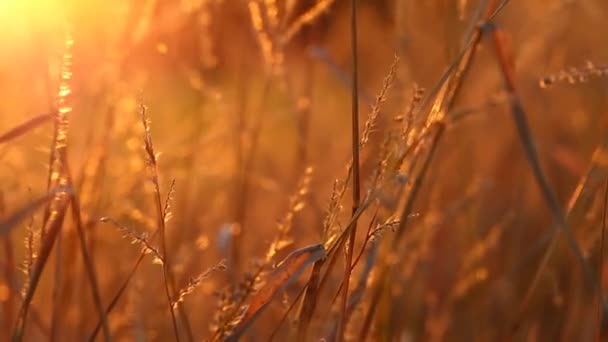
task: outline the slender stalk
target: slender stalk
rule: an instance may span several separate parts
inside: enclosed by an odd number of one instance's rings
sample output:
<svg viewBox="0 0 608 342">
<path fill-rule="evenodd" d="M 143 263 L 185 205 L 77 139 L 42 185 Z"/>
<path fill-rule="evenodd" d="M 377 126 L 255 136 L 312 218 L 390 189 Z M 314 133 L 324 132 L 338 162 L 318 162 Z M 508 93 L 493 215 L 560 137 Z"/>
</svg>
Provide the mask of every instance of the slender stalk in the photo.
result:
<svg viewBox="0 0 608 342">
<path fill-rule="evenodd" d="M 380 301 L 382 291 L 375 291 L 371 300 L 369 308 L 367 312 L 364 320 L 362 329 L 359 336 L 359 341 L 366 341 L 371 327 L 376 309 Z M 379 281 L 383 284 L 378 284 L 377 287 L 383 289 L 384 287 L 383 283 L 384 283 L 385 276 L 379 278 Z"/>
<path fill-rule="evenodd" d="M 140 112 L 142 121 L 144 128 L 144 146 L 148 164 L 154 189 L 154 199 L 157 215 L 157 226 L 159 233 L 160 250 L 163 257 L 162 267 L 164 280 L 163 283 L 165 292 L 172 321 L 173 329 L 176 341 L 180 341 L 177 318 L 173 309 L 173 296 L 172 279 L 169 260 L 167 251 L 166 236 L 166 228 L 164 210 L 161 198 L 158 170 L 158 164 L 152 141 L 145 105 L 140 104 Z"/>
<path fill-rule="evenodd" d="M 593 276 L 591 268 L 586 261 L 581 248 L 571 230 L 565 214 L 542 168 L 534 143 L 533 135 L 527 121 L 527 116 L 517 92 L 512 60 L 505 39 L 504 32 L 496 27 L 493 23 L 487 22 L 483 27 L 491 36 L 493 47 L 506 89 L 510 95 L 511 113 L 520 141 L 536 182 L 556 224 L 554 228 L 559 235 L 555 234 L 550 247 L 545 254 L 541 263 L 534 276 L 534 281 L 528 290 L 519 310 L 519 317 L 523 312 L 528 304 L 537 283 L 537 279 L 548 263 L 547 261 L 555 250 L 554 245 L 557 237 L 563 234 L 570 249 L 574 255 L 582 270 L 587 286 L 595 292 L 599 290 Z M 519 329 L 519 321 L 512 326 L 512 334 Z"/>
<path fill-rule="evenodd" d="M 597 330 L 596 341 L 601 341 L 603 327 L 602 326 L 602 321 L 603 317 L 602 312 L 603 305 L 602 300 L 602 281 L 603 277 L 604 257 L 604 248 L 606 228 L 607 224 L 608 204 L 608 181 L 607 179 L 604 192 L 604 196 L 602 216 L 602 228 L 600 244 L 600 251 L 598 271 L 598 286 L 600 295 L 598 295 L 597 314 Z"/>
<path fill-rule="evenodd" d="M 4 272 L 5 285 L 9 287 L 14 281 L 14 275 L 15 265 L 14 250 L 12 242 L 11 235 L 7 234 L 3 239 L 4 249 L 4 253 L 6 262 Z M 10 330 L 12 325 L 14 313 L 14 297 L 16 297 L 10 289 L 9 295 L 5 302 L 2 305 L 4 318 L 3 331 L 0 335 L 1 339 L 9 340 L 10 335 Z M 4 207 L 2 202 L 1 193 L 0 195 L 0 215 L 4 215 Z"/>
<path fill-rule="evenodd" d="M 359 252 L 352 263 L 350 269 L 351 267 L 351 274 L 353 270 L 358 263 L 365 251 L 367 245 L 371 236 L 369 234 L 373 225 L 376 221 L 377 213 L 380 208 L 376 207 L 376 210 L 369 224 L 368 235 L 367 233 L 365 239 L 362 244 L 359 250 Z M 343 279 L 331 300 L 332 306 L 337 300 L 339 295 L 341 294 L 344 287 L 345 280 Z M 322 279 L 325 280 L 325 279 L 327 275 Z M 335 330 L 334 333 L 335 335 Z"/>
<path fill-rule="evenodd" d="M 397 231 L 397 235 L 394 239 L 392 245 L 392 249 L 395 250 L 399 244 L 400 238 L 406 228 L 408 220 L 407 219 L 410 215 L 412 211 L 419 192 L 422 188 L 423 180 L 425 179 L 431 164 L 435 156 L 439 142 L 442 138 L 445 127 L 444 123 L 438 122 L 435 127 L 434 134 L 427 153 L 420 170 L 414 182 L 403 211 L 401 215 L 399 226 Z M 385 263 L 378 278 L 378 282 L 374 289 L 372 296 L 372 303 L 368 310 L 360 336 L 361 341 L 365 340 L 370 329 L 373 317 L 381 296 L 390 276 L 392 269 L 392 265 Z"/>
<path fill-rule="evenodd" d="M 52 342 L 56 341 L 61 327 L 62 318 L 60 314 L 60 310 L 62 298 L 62 293 L 63 281 L 65 277 L 63 270 L 65 257 L 64 249 L 64 237 L 60 231 L 57 237 L 57 246 L 55 254 L 55 264 L 52 295 L 51 314 L 51 324 L 50 341 Z"/>
<path fill-rule="evenodd" d="M 14 282 L 14 277 L 13 273 L 15 268 L 14 265 L 14 251 L 10 233 L 8 233 L 3 237 L 4 251 L 4 255 L 6 259 L 6 263 L 4 265 L 4 280 L 6 285 L 9 290 L 9 295 L 2 305 L 3 315 L 4 315 L 3 326 L 3 330 L 0 334 L 0 338 L 8 341 L 10 337 L 10 330 L 13 319 L 14 309 L 13 291 L 11 288 Z M 0 190 L 0 217 L 5 217 L 5 209 L 4 194 Z"/>
<path fill-rule="evenodd" d="M 133 266 L 127 277 L 118 290 L 110 302 L 105 309 L 105 315 L 108 316 L 115 307 L 119 300 L 122 296 L 136 272 L 146 255 L 144 250 L 142 251 Z M 94 341 L 96 336 L 103 325 L 100 319 L 90 336 L 88 340 L 90 341 Z M 155 237 L 158 231 L 156 231 L 152 234 L 151 239 Z"/>
<path fill-rule="evenodd" d="M 360 186 L 359 133 L 358 85 L 358 64 L 357 31 L 357 0 L 351 0 L 351 26 L 352 68 L 352 102 L 351 107 L 352 111 L 351 115 L 352 133 L 351 131 L 352 145 L 353 175 L 353 188 L 352 215 L 359 209 L 361 194 Z M 357 226 L 356 220 L 350 233 L 344 268 L 344 286 L 342 294 L 342 299 L 340 317 L 337 333 L 337 341 L 343 341 L 345 328 L 348 321 L 348 316 L 346 313 L 351 272 L 351 267 L 356 236 Z"/>
<path fill-rule="evenodd" d="M 53 113 L 45 113 L 47 114 L 42 114 L 29 119 L 26 121 L 4 133 L 0 134 L 0 144 L 6 143 L 23 135 L 29 132 L 35 128 L 49 121 L 53 118 Z"/>
<path fill-rule="evenodd" d="M 320 262 L 315 263 L 308 280 L 299 313 L 297 333 L 298 340 L 305 341 L 307 338 L 307 333 L 309 325 L 316 307 L 317 300 L 320 287 L 321 271 L 324 262 L 320 261 Z"/>
<path fill-rule="evenodd" d="M 104 334 L 104 340 L 107 342 L 111 340 L 109 327 L 106 314 L 102 302 L 97 277 L 94 266 L 94 262 L 88 248 L 87 241 L 82 222 L 82 217 L 80 209 L 80 203 L 76 190 L 72 195 L 72 201 L 71 206 L 72 218 L 75 223 L 86 273 L 89 279 L 94 302 L 101 321 Z M 66 167 L 68 180 L 68 184 L 72 185 L 73 182 L 70 170 L 66 162 Z"/>
<path fill-rule="evenodd" d="M 48 221 L 49 225 L 45 239 L 43 240 L 39 255 L 33 268 L 26 293 L 18 315 L 13 334 L 12 341 L 22 341 L 24 336 L 27 318 L 31 303 L 34 295 L 47 262 L 63 223 L 67 206 L 69 203 L 69 198 L 60 201 L 61 208 L 59 207 L 53 219 Z"/>
<path fill-rule="evenodd" d="M 163 268 L 164 286 L 165 292 L 167 299 L 171 316 L 176 341 L 180 341 L 178 324 L 177 323 L 177 319 L 174 311 L 172 305 L 173 300 L 172 291 L 170 283 L 171 283 L 169 273 L 169 263 L 166 243 L 164 222 L 164 218 L 159 219 L 160 227 L 160 237 L 161 253 L 164 259 L 162 267 Z M 158 205 L 161 197 L 157 196 L 158 200 L 157 203 Z M 160 208 L 162 209 L 162 205 Z"/>
<path fill-rule="evenodd" d="M 296 297 L 292 302 L 286 311 L 276 325 L 271 335 L 269 336 L 268 341 L 269 342 L 273 341 L 274 338 L 279 331 L 281 327 L 286 320 L 291 311 L 295 308 L 296 304 L 298 303 L 305 292 L 307 286 L 304 286 L 298 293 Z"/>
</svg>

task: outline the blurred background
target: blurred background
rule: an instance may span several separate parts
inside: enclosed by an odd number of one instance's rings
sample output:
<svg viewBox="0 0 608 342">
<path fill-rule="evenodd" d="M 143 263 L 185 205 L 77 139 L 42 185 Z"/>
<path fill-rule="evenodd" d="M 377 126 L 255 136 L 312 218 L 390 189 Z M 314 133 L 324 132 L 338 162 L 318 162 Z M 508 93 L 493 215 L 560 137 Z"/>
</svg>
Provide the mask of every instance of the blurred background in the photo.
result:
<svg viewBox="0 0 608 342">
<path fill-rule="evenodd" d="M 219 314 L 229 295 L 262 264 L 271 268 L 294 250 L 325 241 L 324 227 L 334 188 L 344 179 L 350 158 L 351 90 L 350 2 L 341 0 L 136 0 L 120 1 L 0 0 L 0 135 L 37 115 L 55 113 L 59 98 L 70 108 L 67 153 L 103 303 L 108 304 L 130 273 L 142 247 L 132 243 L 133 231 L 150 236 L 157 227 L 154 187 L 146 167 L 140 104 L 145 105 L 158 164 L 159 184 L 163 199 L 171 192 L 171 220 L 167 222 L 167 247 L 177 289 L 188 287 L 190 279 L 226 259 L 227 270 L 214 271 L 188 294 L 179 312 L 188 316 L 190 328 L 179 326 L 184 337 L 189 329 L 196 340 L 209 339 L 224 322 Z M 564 239 L 560 240 L 525 311 L 520 308 L 553 228 L 550 212 L 534 180 L 513 123 L 500 72 L 489 40 L 483 37 L 448 115 L 460 117 L 449 124 L 420 192 L 390 282 L 379 301 L 367 340 L 441 340 L 488 341 L 512 337 L 516 340 L 589 340 L 597 334 L 598 296 L 586 286 L 584 274 Z M 607 97 L 608 30 L 603 29 L 608 15 L 608 2 L 600 0 L 509 1 L 494 20 L 505 32 L 512 50 L 518 93 L 525 107 L 542 166 L 565 211 L 580 182 L 592 176 L 596 186 L 584 189 L 589 202 L 570 225 L 598 284 L 602 284 L 601 248 L 606 155 L 593 161 L 593 152 L 603 154 L 608 130 Z M 361 153 L 362 185 L 366 192 L 382 155 L 386 133 L 407 113 L 416 92 L 430 94 L 462 48 L 480 2 L 463 0 L 359 0 L 358 4 L 360 119 L 364 123 L 396 59 L 393 76 L 370 139 Z M 98 319 L 81 258 L 73 219 L 67 215 L 31 305 L 25 340 L 80 340 L 88 338 Z M 53 123 L 51 119 L 0 145 L 0 217 L 5 217 L 47 192 Z M 174 338 L 163 285 L 163 269 L 147 255 L 107 320 L 114 340 L 170 340 Z M 3 238 L 0 289 L 2 331 L 12 330 L 28 274 L 28 255 L 37 256 L 44 213 L 37 211 Z M 277 340 L 296 336 L 298 305 L 279 323 L 309 278 L 308 269 L 270 304 L 249 330 L 244 340 L 266 340 L 276 331 Z M 309 340 L 329 336 L 340 309 L 331 301 L 343 277 L 342 265 L 332 272 L 311 322 Z M 372 298 L 375 269 L 369 273 L 369 287 L 347 325 L 347 339 L 357 340 Z M 266 252 L 285 222 L 289 222 L 289 237 L 265 264 Z M 348 223 L 351 196 L 348 189 L 333 229 L 341 229 Z M 71 54 L 69 95 L 59 94 L 64 57 Z M 375 217 L 371 208 L 362 217 L 357 247 L 365 240 L 364 230 Z M 129 234 L 100 219 L 104 216 L 128 227 Z M 381 244 L 396 233 L 389 229 L 378 238 Z M 364 270 L 356 267 L 352 283 Z M 513 321 L 522 325 L 513 334 Z M 407 169 L 400 175 L 409 180 Z"/>
</svg>

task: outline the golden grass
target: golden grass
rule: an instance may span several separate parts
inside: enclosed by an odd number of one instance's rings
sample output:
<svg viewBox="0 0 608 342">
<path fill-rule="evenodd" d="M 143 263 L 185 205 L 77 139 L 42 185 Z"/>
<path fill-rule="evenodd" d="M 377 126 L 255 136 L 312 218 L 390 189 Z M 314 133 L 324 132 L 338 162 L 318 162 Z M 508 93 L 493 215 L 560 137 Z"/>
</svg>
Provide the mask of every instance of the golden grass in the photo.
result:
<svg viewBox="0 0 608 342">
<path fill-rule="evenodd" d="M 608 190 L 605 42 L 600 29 L 608 7 L 600 0 L 571 2 L 447 1 L 212 0 L 93 2 L 59 1 L 45 4 L 9 1 L 0 7 L 6 27 L 0 35 L 0 162 L 0 340 L 64 340 L 238 340 L 359 341 L 420 340 L 440 341 L 551 340 L 601 340 L 606 338 L 605 254 Z"/>
</svg>

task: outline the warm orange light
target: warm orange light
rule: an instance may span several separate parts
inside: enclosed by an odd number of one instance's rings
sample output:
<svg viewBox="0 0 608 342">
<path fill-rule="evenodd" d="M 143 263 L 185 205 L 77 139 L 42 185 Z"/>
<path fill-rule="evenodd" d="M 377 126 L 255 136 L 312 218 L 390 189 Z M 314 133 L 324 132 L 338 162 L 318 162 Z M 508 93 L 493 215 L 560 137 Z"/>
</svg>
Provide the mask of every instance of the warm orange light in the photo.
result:
<svg viewBox="0 0 608 342">
<path fill-rule="evenodd" d="M 10 29 L 18 29 L 27 26 L 40 28 L 50 23 L 55 22 L 60 18 L 63 11 L 63 5 L 60 1 L 38 0 L 2 0 L 0 3 L 0 20 L 4 25 Z"/>
<path fill-rule="evenodd" d="M 0 21 L 2 24 L 2 30 L 0 30 L 0 45 L 6 48 L 0 54 L 4 57 L 32 45 L 32 41 L 45 40 L 51 34 L 55 34 L 57 30 L 65 20 L 64 11 L 64 3 L 60 1 L 40 0 L 0 0 Z"/>
</svg>

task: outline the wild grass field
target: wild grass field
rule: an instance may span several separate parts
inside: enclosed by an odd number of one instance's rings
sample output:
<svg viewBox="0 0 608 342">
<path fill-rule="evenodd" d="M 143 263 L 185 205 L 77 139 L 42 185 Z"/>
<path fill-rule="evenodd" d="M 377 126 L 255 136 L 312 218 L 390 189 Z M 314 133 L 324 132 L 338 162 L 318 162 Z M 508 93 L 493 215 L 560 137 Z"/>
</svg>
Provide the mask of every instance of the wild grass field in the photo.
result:
<svg viewBox="0 0 608 342">
<path fill-rule="evenodd" d="M 598 341 L 608 339 L 608 308 L 605 240 L 608 198 L 608 7 L 605 0 L 109 0 L 0 0 L 0 341 Z"/>
</svg>

